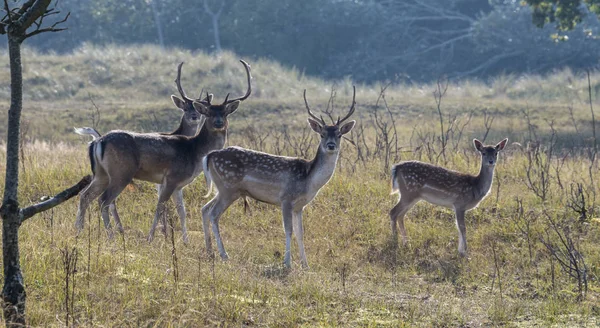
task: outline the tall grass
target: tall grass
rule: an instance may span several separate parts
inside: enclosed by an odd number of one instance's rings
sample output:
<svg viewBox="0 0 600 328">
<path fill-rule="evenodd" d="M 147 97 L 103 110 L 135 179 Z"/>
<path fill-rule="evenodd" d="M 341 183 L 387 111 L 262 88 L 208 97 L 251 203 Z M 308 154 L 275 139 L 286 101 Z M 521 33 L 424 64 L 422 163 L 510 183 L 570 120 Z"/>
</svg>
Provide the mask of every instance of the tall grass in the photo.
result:
<svg viewBox="0 0 600 328">
<path fill-rule="evenodd" d="M 177 254 L 177 283 L 173 278 L 172 239 L 159 237 L 149 245 L 145 239 L 155 207 L 155 188 L 150 183 L 134 182 L 117 200 L 126 231 L 123 239 L 108 241 L 99 221 L 97 206 L 92 206 L 88 225 L 78 237 L 74 227 L 76 200 L 55 208 L 50 215 L 32 218 L 21 228 L 22 260 L 28 295 L 29 323 L 33 326 L 65 326 L 66 311 L 76 326 L 480 326 L 511 325 L 539 326 L 592 325 L 599 324 L 600 224 L 596 215 L 580 220 L 568 206 L 570 183 L 598 186 L 598 173 L 590 180 L 587 169 L 592 163 L 581 149 L 590 145 L 589 109 L 581 96 L 584 85 L 580 77 L 566 71 L 543 77 L 500 77 L 488 82 L 451 82 L 442 109 L 446 123 L 474 112 L 459 141 L 457 134 L 449 141 L 459 145 L 447 154 L 448 168 L 475 173 L 480 161 L 470 141 L 485 132 L 483 110 L 496 117 L 487 143 L 507 137 L 516 142 L 501 154 L 492 192 L 480 206 L 467 214 L 468 259 L 458 258 L 456 230 L 452 211 L 424 203 L 417 204 L 405 217 L 409 246 L 394 249 L 387 215 L 397 198 L 389 195 L 389 173 L 373 117 L 388 111 L 376 103 L 381 85 L 358 86 L 357 125 L 351 136 L 356 142 L 360 125 L 365 129 L 364 142 L 345 143 L 334 177 L 305 210 L 305 242 L 311 270 L 300 270 L 295 246 L 292 250 L 294 270 L 281 270 L 284 237 L 279 209 L 252 201 L 252 214 L 244 214 L 242 202 L 235 204 L 222 216 L 221 230 L 231 261 L 214 261 L 205 254 L 200 211 L 206 189 L 202 178 L 185 188 L 184 195 L 189 218 L 190 246 L 183 245 L 179 227 L 174 228 Z M 84 139 L 71 133 L 69 127 L 90 124 L 91 96 L 101 109 L 100 130 L 127 128 L 150 131 L 175 127 L 179 114 L 167 100 L 175 90 L 173 80 L 177 63 L 184 60 L 183 86 L 194 95 L 203 88 L 222 98 L 226 92 L 243 93 L 245 87 L 242 68 L 232 53 L 219 58 L 177 50 L 162 50 L 147 46 L 124 48 L 86 46 L 67 56 L 37 54 L 29 50 L 24 57 L 26 85 L 25 119 L 29 124 L 19 196 L 23 205 L 63 189 L 89 172 Z M 337 91 L 335 110 L 343 111 L 349 105 L 351 81 L 322 81 L 265 60 L 249 60 L 253 68 L 254 94 L 230 119 L 229 143 L 285 155 L 313 156 L 318 136 L 305 137 L 308 128 L 300 92 L 306 87 L 312 107 L 325 108 L 333 84 Z M 439 130 L 432 85 L 393 84 L 385 95 L 395 121 L 401 150 L 393 160 L 428 159 L 427 151 L 437 151 Z M 582 300 L 577 294 L 577 283 L 563 271 L 539 239 L 548 230 L 547 214 L 567 228 L 588 265 L 589 291 Z M 552 132 L 546 120 L 556 120 L 557 141 L 547 198 L 544 202 L 529 189 L 527 181 L 528 156 L 537 144 L 545 145 Z M 72 308 L 65 308 L 65 271 L 60 253 L 67 248 L 79 254 L 71 295 Z M 530 138 L 523 112 L 528 112 L 538 138 Z M 577 133 L 567 112 L 570 105 L 579 128 Z M 0 186 L 4 181 L 4 167 L 0 165 Z M 571 83 L 560 86 L 563 77 L 571 77 Z M 0 164 L 5 162 L 5 149 L 1 149 Z M 7 84 L 0 86 L 6 100 Z M 593 84 L 600 80 L 600 75 L 593 74 Z M 593 213 L 598 213 L 598 204 L 592 204 Z"/>
</svg>

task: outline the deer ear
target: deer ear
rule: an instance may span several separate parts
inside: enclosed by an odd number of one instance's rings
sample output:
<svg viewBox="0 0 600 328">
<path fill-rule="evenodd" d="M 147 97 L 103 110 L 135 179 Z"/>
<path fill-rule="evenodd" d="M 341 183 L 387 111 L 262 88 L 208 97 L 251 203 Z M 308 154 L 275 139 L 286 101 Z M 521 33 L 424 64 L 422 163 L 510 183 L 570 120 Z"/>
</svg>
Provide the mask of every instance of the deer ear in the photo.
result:
<svg viewBox="0 0 600 328">
<path fill-rule="evenodd" d="M 310 118 L 308 118 L 308 121 L 310 126 L 313 131 L 319 134 L 321 134 L 322 130 L 322 126 L 316 121 Z"/>
<path fill-rule="evenodd" d="M 175 106 L 182 110 L 185 110 L 185 102 L 181 99 L 178 97 L 174 95 L 171 95 L 172 102 L 173 102 Z"/>
<path fill-rule="evenodd" d="M 352 120 L 343 125 L 340 129 L 340 133 L 343 135 L 351 131 L 354 126 L 356 122 L 355 120 Z"/>
<path fill-rule="evenodd" d="M 508 138 L 506 138 L 500 142 L 495 146 L 496 150 L 500 151 L 504 149 L 508 141 Z"/>
<path fill-rule="evenodd" d="M 194 108 L 201 114 L 205 116 L 209 116 L 209 109 L 202 103 L 194 101 L 193 104 Z"/>
<path fill-rule="evenodd" d="M 476 149 L 481 152 L 483 149 L 483 145 L 479 140 L 475 139 L 473 139 L 473 142 Z"/>
<path fill-rule="evenodd" d="M 228 115 L 231 114 L 237 110 L 239 106 L 240 102 L 241 101 L 237 100 L 227 105 L 226 106 L 225 111 Z"/>
</svg>

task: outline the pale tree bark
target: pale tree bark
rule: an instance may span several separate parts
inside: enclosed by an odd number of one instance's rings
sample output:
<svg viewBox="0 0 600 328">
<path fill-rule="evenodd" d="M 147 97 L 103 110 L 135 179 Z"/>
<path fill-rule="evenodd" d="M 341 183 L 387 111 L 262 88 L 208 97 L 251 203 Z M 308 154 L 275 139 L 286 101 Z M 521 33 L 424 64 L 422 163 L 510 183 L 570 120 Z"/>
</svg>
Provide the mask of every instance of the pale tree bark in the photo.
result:
<svg viewBox="0 0 600 328">
<path fill-rule="evenodd" d="M 211 17 L 214 38 L 215 40 L 215 52 L 218 56 L 222 51 L 220 40 L 219 19 L 225 5 L 225 0 L 219 0 L 220 4 L 219 9 L 215 12 L 212 11 L 208 3 L 208 0 L 204 0 L 204 6 L 205 10 Z"/>
<path fill-rule="evenodd" d="M 20 265 L 19 240 L 19 228 L 24 219 L 62 203 L 89 184 L 90 178 L 84 178 L 80 183 L 47 201 L 24 209 L 20 209 L 18 199 L 19 173 L 18 169 L 19 157 L 20 121 L 22 107 L 23 92 L 22 84 L 21 45 L 23 41 L 29 37 L 46 32 L 55 32 L 65 30 L 56 26 L 67 20 L 69 13 L 61 20 L 48 27 L 43 27 L 42 22 L 45 17 L 61 13 L 55 8 L 48 8 L 53 0 L 29 0 L 23 3 L 21 7 L 10 8 L 8 0 L 4 0 L 4 9 L 5 15 L 0 21 L 0 34 L 7 34 L 8 42 L 11 82 L 11 103 L 9 108 L 8 123 L 6 165 L 6 172 L 3 202 L 0 208 L 0 215 L 2 219 L 2 236 L 4 275 L 4 283 L 2 291 L 2 305 L 4 318 L 7 327 L 21 327 L 26 325 L 25 309 L 26 299 L 25 287 Z M 30 27 L 34 28 L 28 31 Z"/>
<path fill-rule="evenodd" d="M 157 0 L 151 0 L 150 2 L 151 8 L 153 15 L 155 24 L 157 31 L 158 38 L 161 48 L 165 48 L 164 40 L 164 36 L 161 22 L 160 18 L 160 14 L 158 8 Z"/>
</svg>

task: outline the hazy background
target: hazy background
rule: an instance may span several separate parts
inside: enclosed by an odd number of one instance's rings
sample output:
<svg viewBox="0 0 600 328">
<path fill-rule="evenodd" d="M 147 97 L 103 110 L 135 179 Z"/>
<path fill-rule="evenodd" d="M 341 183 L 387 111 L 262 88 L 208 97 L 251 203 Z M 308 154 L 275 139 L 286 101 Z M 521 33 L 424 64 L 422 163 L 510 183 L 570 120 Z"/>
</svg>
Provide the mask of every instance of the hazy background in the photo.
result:
<svg viewBox="0 0 600 328">
<path fill-rule="evenodd" d="M 65 13 L 71 11 L 71 16 L 67 22 L 68 31 L 31 39 L 26 42 L 42 51 L 69 52 L 87 42 L 95 44 L 162 44 L 167 48 L 174 47 L 211 52 L 221 49 L 232 51 L 247 58 L 268 58 L 311 75 L 329 79 L 348 77 L 361 82 L 401 79 L 408 81 L 428 82 L 444 75 L 454 78 L 487 78 L 498 74 L 515 73 L 544 74 L 558 68 L 570 67 L 576 70 L 597 67 L 600 42 L 596 38 L 600 25 L 595 15 L 590 15 L 571 32 L 560 34 L 568 37 L 568 41 L 558 41 L 554 24 L 538 29 L 531 22 L 531 9 L 516 0 L 301 0 L 60 0 L 57 6 Z"/>
</svg>

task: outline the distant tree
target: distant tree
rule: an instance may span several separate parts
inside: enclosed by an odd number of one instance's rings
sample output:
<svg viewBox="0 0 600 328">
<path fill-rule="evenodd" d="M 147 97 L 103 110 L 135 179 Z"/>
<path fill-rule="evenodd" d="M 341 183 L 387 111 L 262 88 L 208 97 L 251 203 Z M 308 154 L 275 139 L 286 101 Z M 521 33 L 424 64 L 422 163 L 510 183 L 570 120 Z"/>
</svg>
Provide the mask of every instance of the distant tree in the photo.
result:
<svg viewBox="0 0 600 328">
<path fill-rule="evenodd" d="M 150 0 L 150 4 L 154 19 L 154 22 L 156 26 L 159 44 L 163 49 L 165 46 L 164 39 L 164 35 L 160 17 L 160 12 L 158 8 L 157 0 Z"/>
<path fill-rule="evenodd" d="M 212 10 L 208 0 L 203 0 L 205 12 L 211 17 L 215 48 L 215 52 L 218 56 L 222 52 L 220 32 L 219 25 L 219 19 L 225 5 L 225 0 L 219 0 L 218 10 Z"/>
<path fill-rule="evenodd" d="M 586 7 L 591 14 L 600 15 L 600 0 L 524 0 L 532 9 L 532 17 L 533 23 L 540 28 L 549 23 L 556 23 L 557 28 L 564 31 L 573 30 L 577 24 L 581 23 L 586 14 Z"/>
<path fill-rule="evenodd" d="M 24 208 L 20 208 L 18 200 L 19 170 L 18 166 L 19 160 L 20 118 L 21 117 L 23 93 L 22 84 L 21 45 L 26 39 L 35 35 L 47 32 L 58 32 L 64 30 L 59 25 L 68 19 L 69 13 L 49 26 L 44 24 L 44 19 L 61 13 L 54 7 L 50 7 L 52 0 L 31 0 L 18 2 L 22 5 L 10 9 L 9 0 L 3 0 L 4 17 L 0 20 L 0 34 L 7 35 L 10 66 L 11 84 L 11 97 L 8 118 L 8 130 L 6 152 L 6 173 L 3 202 L 0 208 L 0 215 L 2 219 L 2 243 L 3 251 L 4 283 L 2 291 L 2 305 L 4 318 L 7 327 L 26 327 L 25 309 L 26 299 L 26 293 L 20 266 L 19 241 L 19 228 L 24 221 L 38 213 L 56 206 L 74 196 L 90 182 L 90 177 L 85 177 L 76 185 L 43 202 Z"/>
<path fill-rule="evenodd" d="M 152 8 L 153 0 L 148 4 L 146 0 L 96 0 L 90 2 L 86 9 L 91 12 L 92 22 L 85 22 L 84 24 L 93 24 L 95 30 L 92 35 L 86 37 L 93 37 L 93 41 L 107 43 L 127 43 L 156 42 L 156 35 L 157 33 L 156 26 L 160 23 L 155 21 L 155 17 Z"/>
</svg>

